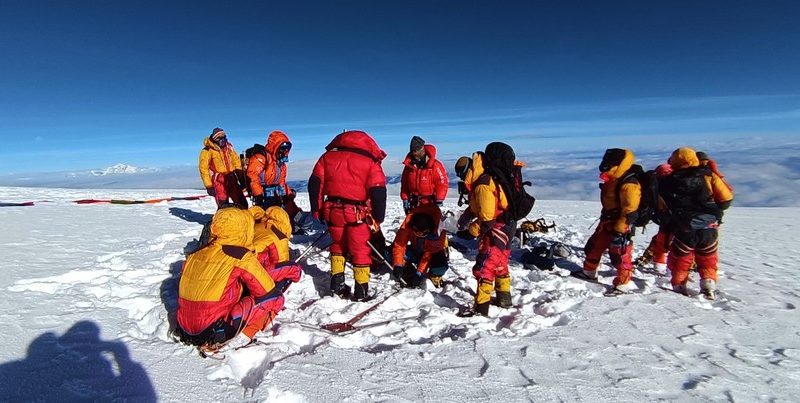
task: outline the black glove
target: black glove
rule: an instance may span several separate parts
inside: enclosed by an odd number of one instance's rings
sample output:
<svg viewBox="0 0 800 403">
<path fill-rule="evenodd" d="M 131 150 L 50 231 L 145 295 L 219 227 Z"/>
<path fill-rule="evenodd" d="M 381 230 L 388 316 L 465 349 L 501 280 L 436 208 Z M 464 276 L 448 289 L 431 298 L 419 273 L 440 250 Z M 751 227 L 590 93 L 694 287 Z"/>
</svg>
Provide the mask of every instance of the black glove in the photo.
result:
<svg viewBox="0 0 800 403">
<path fill-rule="evenodd" d="M 406 215 L 408 215 L 408 214 L 411 209 L 411 207 L 410 200 L 402 200 L 403 208 Z"/>
<path fill-rule="evenodd" d="M 253 201 L 254 205 L 259 206 L 263 206 L 264 204 L 264 195 L 262 194 L 263 195 L 258 195 L 253 197 Z"/>
<path fill-rule="evenodd" d="M 627 234 L 615 232 L 611 241 L 609 245 L 609 253 L 614 253 L 619 255 L 623 255 L 628 242 Z"/>
<path fill-rule="evenodd" d="M 401 283 L 401 285 L 404 285 L 405 283 L 403 279 L 403 275 L 404 267 L 402 266 L 394 266 L 392 274 L 395 280 Z"/>
<path fill-rule="evenodd" d="M 214 197 L 215 197 L 216 193 L 216 191 L 214 187 L 207 187 L 206 190 L 208 195 Z"/>
<path fill-rule="evenodd" d="M 456 236 L 462 239 L 467 240 L 474 240 L 476 237 L 472 235 L 468 229 L 463 229 L 465 230 L 460 230 L 456 232 Z"/>
</svg>

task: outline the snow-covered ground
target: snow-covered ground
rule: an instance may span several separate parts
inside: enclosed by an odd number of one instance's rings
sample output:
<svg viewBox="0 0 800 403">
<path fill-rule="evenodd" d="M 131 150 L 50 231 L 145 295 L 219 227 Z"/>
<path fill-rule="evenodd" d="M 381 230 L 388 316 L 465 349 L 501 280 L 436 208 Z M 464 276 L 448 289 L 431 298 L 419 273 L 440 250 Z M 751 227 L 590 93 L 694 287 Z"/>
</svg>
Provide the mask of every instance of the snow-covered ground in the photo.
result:
<svg viewBox="0 0 800 403">
<path fill-rule="evenodd" d="M 638 292 L 614 298 L 604 297 L 602 287 L 567 276 L 582 262 L 582 247 L 600 208 L 596 202 L 539 201 L 529 218 L 543 217 L 557 224 L 556 231 L 541 236 L 543 240 L 564 242 L 576 252 L 553 272 L 529 271 L 516 261 L 511 264 L 515 308 L 504 310 L 492 306 L 489 318 L 455 316 L 459 306 L 471 303 L 473 252 L 451 251 L 450 284 L 440 291 L 431 287 L 400 291 L 359 323 L 367 327 L 347 335 L 333 335 L 317 328 L 322 324 L 347 320 L 372 303 L 354 303 L 329 297 L 307 305 L 327 288 L 327 252 L 317 254 L 304 261 L 304 278 L 288 290 L 286 308 L 260 340 L 267 343 L 234 352 L 223 361 L 200 358 L 194 349 L 171 341 L 167 335 L 169 312 L 175 308 L 179 268 L 215 207 L 210 199 L 143 205 L 75 205 L 70 200 L 90 198 L 141 199 L 192 195 L 193 191 L 0 188 L 0 201 L 52 200 L 32 207 L 0 208 L 0 287 L 5 297 L 0 309 L 0 334 L 5 346 L 0 352 L 0 401 L 64 400 L 261 401 L 640 401 L 644 400 L 795 401 L 800 394 L 800 283 L 796 279 L 796 232 L 800 226 L 800 210 L 793 208 L 731 208 L 721 234 L 720 288 L 725 294 L 715 302 L 681 296 L 658 287 L 669 282 L 650 269 L 635 272 Z M 384 230 L 390 240 L 403 215 L 399 200 L 391 201 Z M 373 275 L 372 286 L 380 300 L 394 291 L 387 270 Z M 292 247 L 297 254 L 313 237 L 295 237 Z M 655 229 L 636 238 L 638 256 Z M 614 271 L 606 265 L 600 281 L 610 284 Z M 454 198 L 444 208 L 456 211 Z"/>
</svg>

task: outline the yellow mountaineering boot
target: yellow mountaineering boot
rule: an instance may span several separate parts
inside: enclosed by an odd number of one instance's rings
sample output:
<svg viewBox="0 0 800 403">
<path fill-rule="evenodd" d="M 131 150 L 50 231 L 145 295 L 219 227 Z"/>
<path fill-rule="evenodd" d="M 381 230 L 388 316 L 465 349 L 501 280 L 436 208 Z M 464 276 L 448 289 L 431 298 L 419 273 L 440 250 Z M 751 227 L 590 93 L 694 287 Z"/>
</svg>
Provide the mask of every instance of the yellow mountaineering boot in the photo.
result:
<svg viewBox="0 0 800 403">
<path fill-rule="evenodd" d="M 511 293 L 510 295 L 511 284 L 511 280 L 509 274 L 504 276 L 499 276 L 495 278 L 495 282 L 496 300 L 498 306 L 502 308 L 507 308 L 512 306 Z"/>
<path fill-rule="evenodd" d="M 365 301 L 371 298 L 368 293 L 368 284 L 370 276 L 370 266 L 354 266 L 355 288 L 354 286 L 353 301 Z"/>
<path fill-rule="evenodd" d="M 493 290 L 493 286 L 492 282 L 484 279 L 480 279 L 479 282 L 475 298 L 475 304 L 474 308 L 475 312 L 483 316 L 488 316 L 489 305 L 491 300 L 491 295 Z"/>
<path fill-rule="evenodd" d="M 350 295 L 350 288 L 345 283 L 344 266 L 345 268 L 345 260 L 344 256 L 336 254 L 331 254 L 330 258 L 331 266 L 331 276 L 330 287 L 331 293 L 340 297 L 341 298 L 348 298 Z"/>
</svg>

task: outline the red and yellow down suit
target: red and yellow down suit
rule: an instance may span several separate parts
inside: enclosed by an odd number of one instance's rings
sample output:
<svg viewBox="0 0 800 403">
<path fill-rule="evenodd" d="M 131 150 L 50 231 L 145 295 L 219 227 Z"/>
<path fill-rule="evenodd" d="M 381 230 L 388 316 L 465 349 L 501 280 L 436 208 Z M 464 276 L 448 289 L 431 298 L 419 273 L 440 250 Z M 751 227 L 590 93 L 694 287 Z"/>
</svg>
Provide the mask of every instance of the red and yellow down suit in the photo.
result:
<svg viewBox="0 0 800 403">
<path fill-rule="evenodd" d="M 415 164 L 409 152 L 403 162 L 404 168 L 401 177 L 401 186 L 400 195 L 402 200 L 412 200 L 416 198 L 417 204 L 422 204 L 434 202 L 443 202 L 447 196 L 448 188 L 448 178 L 447 173 L 440 161 L 436 159 L 436 147 L 430 144 L 425 144 L 424 148 L 427 159 L 424 167 L 420 167 Z"/>
<path fill-rule="evenodd" d="M 308 185 L 311 211 L 313 215 L 326 221 L 333 242 L 330 247 L 332 284 L 339 278 L 343 279 L 344 268 L 347 255 L 353 265 L 358 299 L 360 286 L 365 292 L 370 275 L 371 250 L 368 244 L 371 233 L 371 225 L 381 224 L 385 216 L 386 200 L 386 180 L 381 164 L 386 155 L 366 132 L 359 131 L 346 131 L 336 136 L 326 147 L 326 151 L 315 164 Z"/>
<path fill-rule="evenodd" d="M 218 205 L 227 202 L 229 196 L 235 204 L 246 207 L 247 204 L 238 181 L 235 174 L 237 170 L 242 171 L 242 165 L 238 154 L 230 142 L 222 149 L 209 138 L 205 138 L 204 142 L 204 146 L 200 153 L 199 157 L 198 168 L 204 187 L 215 189 L 215 199 Z"/>
<path fill-rule="evenodd" d="M 641 198 L 641 187 L 638 182 L 619 183 L 623 177 L 633 165 L 635 158 L 632 151 L 625 149 L 622 161 L 601 174 L 601 202 L 602 208 L 600 221 L 595 231 L 588 241 L 584 249 L 586 255 L 583 265 L 584 272 L 590 277 L 595 277 L 603 253 L 607 248 L 610 259 L 617 272 L 616 277 L 613 282 L 614 286 L 624 286 L 631 280 L 632 272 L 632 252 L 633 248 L 628 217 L 638 209 Z M 614 246 L 611 241 L 624 235 L 624 242 Z"/>
<path fill-rule="evenodd" d="M 413 260 L 417 265 L 416 270 L 422 275 L 434 279 L 434 284 L 438 283 L 437 277 L 441 278 L 448 268 L 447 253 L 448 243 L 445 229 L 439 230 L 442 215 L 440 209 L 434 203 L 423 204 L 411 211 L 397 231 L 393 244 L 392 253 L 393 267 L 405 267 L 408 260 Z M 433 221 L 434 229 L 428 236 L 420 237 L 409 227 L 409 223 L 414 214 L 425 214 L 431 217 Z"/>
<path fill-rule="evenodd" d="M 704 191 L 700 193 L 705 195 L 707 200 L 696 200 L 696 197 L 687 197 L 679 192 L 670 192 L 685 185 L 675 185 L 670 180 L 677 180 L 684 175 L 695 170 L 702 170 L 694 149 L 684 147 L 674 151 L 670 158 L 669 162 L 673 169 L 673 173 L 665 182 L 660 190 L 662 198 L 671 212 L 670 226 L 674 235 L 666 265 L 672 273 L 672 287 L 685 286 L 693 260 L 696 264 L 701 280 L 701 288 L 714 290 L 717 279 L 718 249 L 718 229 L 722 211 L 729 207 L 733 199 L 732 189 L 711 168 L 696 172 L 703 178 Z"/>
<path fill-rule="evenodd" d="M 485 316 L 488 315 L 488 308 L 493 290 L 497 292 L 498 300 L 504 299 L 510 301 L 510 293 L 511 281 L 508 268 L 508 263 L 511 251 L 511 240 L 515 234 L 516 225 L 514 221 L 506 222 L 501 216 L 508 207 L 506 196 L 499 185 L 488 175 L 484 175 L 483 153 L 478 152 L 473 154 L 471 164 L 464 177 L 464 182 L 469 190 L 468 209 L 463 213 L 474 216 L 477 220 L 470 225 L 470 233 L 479 236 L 479 246 L 473 273 L 478 281 L 478 287 L 475 298 L 475 310 Z"/>
<path fill-rule="evenodd" d="M 292 229 L 289 217 L 285 210 L 279 207 L 275 206 L 270 207 L 265 210 L 257 206 L 253 206 L 249 210 L 255 219 L 255 232 L 253 244 L 253 249 L 257 254 L 259 262 L 265 267 L 272 266 L 288 261 L 290 259 L 289 248 L 289 239 Z"/>
<path fill-rule="evenodd" d="M 256 255 L 251 249 L 255 230 L 253 217 L 248 211 L 235 208 L 222 208 L 214 215 L 211 226 L 212 240 L 208 246 L 190 255 L 184 264 L 179 285 L 177 320 L 180 331 L 195 345 L 222 343 L 232 338 L 241 331 L 252 339 L 257 332 L 265 328 L 283 307 L 284 299 L 282 293 L 290 282 L 299 281 L 301 273 L 299 265 L 271 266 L 266 270 L 258 261 Z M 246 288 L 248 296 L 242 297 Z"/>
</svg>

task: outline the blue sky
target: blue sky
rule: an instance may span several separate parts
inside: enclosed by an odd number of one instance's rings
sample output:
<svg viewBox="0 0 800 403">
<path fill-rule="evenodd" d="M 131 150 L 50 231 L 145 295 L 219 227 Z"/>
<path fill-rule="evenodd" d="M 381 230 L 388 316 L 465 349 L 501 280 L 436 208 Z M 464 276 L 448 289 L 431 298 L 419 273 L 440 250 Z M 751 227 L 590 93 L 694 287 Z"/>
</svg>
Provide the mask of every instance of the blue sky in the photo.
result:
<svg viewBox="0 0 800 403">
<path fill-rule="evenodd" d="M 697 142 L 795 142 L 800 136 L 800 28 L 800 2 L 788 1 L 587 2 L 481 1 L 202 2 L 8 1 L 0 3 L 4 23 L 0 27 L 0 89 L 1 173 L 68 170 L 108 166 L 118 162 L 154 167 L 194 164 L 203 139 L 214 126 L 224 127 L 239 151 L 263 139 L 271 129 L 284 129 L 295 143 L 292 159 L 315 160 L 329 140 L 342 129 L 364 129 L 373 135 L 394 161 L 402 158 L 411 136 L 416 134 L 437 145 L 445 159 L 468 153 L 494 140 L 504 140 L 528 154 L 535 152 L 601 150 L 610 146 L 669 149 Z"/>
</svg>

